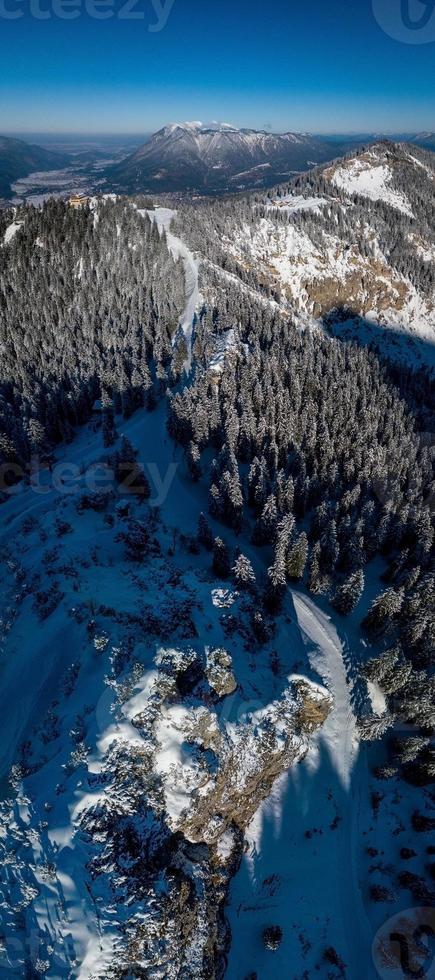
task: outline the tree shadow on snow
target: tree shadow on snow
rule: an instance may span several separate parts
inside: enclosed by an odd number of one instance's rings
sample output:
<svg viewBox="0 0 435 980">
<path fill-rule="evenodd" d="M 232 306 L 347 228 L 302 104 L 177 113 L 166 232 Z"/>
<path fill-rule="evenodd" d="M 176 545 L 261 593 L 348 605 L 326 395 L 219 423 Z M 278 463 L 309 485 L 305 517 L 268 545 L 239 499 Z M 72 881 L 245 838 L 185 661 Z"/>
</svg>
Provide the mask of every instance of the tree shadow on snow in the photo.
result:
<svg viewBox="0 0 435 980">
<path fill-rule="evenodd" d="M 381 365 L 387 381 L 395 386 L 412 411 L 416 414 L 418 428 L 422 431 L 435 432 L 435 335 L 434 343 L 413 333 L 407 333 L 393 325 L 380 326 L 350 309 L 341 307 L 332 311 L 323 318 L 323 325 L 326 332 L 340 341 L 354 344 L 367 349 L 374 355 Z"/>
</svg>

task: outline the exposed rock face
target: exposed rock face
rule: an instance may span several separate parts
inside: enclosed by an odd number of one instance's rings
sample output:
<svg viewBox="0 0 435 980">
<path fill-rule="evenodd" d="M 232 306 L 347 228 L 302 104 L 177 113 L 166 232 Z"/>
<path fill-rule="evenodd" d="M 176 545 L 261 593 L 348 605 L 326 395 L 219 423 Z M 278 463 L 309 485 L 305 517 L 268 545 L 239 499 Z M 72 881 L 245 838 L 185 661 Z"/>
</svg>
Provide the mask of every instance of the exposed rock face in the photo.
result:
<svg viewBox="0 0 435 980">
<path fill-rule="evenodd" d="M 114 863 L 116 879 L 129 878 L 129 895 L 147 906 L 147 913 L 129 921 L 115 976 L 124 977 L 133 965 L 136 977 L 195 978 L 216 978 L 223 975 L 225 955 L 230 939 L 223 911 L 229 883 L 241 859 L 243 832 L 278 776 L 306 755 L 309 735 L 325 721 L 331 705 L 327 692 L 299 677 L 291 678 L 280 699 L 253 714 L 244 714 L 238 724 L 225 721 L 225 711 L 203 705 L 204 683 L 208 680 L 214 694 L 234 690 L 236 682 L 231 670 L 231 656 L 223 649 L 208 651 L 202 677 L 198 671 L 199 658 L 190 648 L 185 651 L 163 651 L 157 671 L 142 676 L 121 709 L 124 717 L 140 735 L 140 743 L 135 747 L 143 791 L 134 801 L 136 812 L 127 818 L 118 816 L 118 828 L 109 837 L 120 842 L 119 851 L 112 845 L 95 873 L 99 873 L 109 861 Z M 103 813 L 85 811 L 81 824 L 88 833 L 103 835 L 107 827 Z M 131 747 L 115 741 L 110 750 L 117 784 L 121 759 L 128 750 L 131 768 Z M 196 687 L 183 699 L 179 696 L 180 678 L 193 677 L 196 669 Z M 113 820 L 114 800 L 110 808 Z"/>
<path fill-rule="evenodd" d="M 211 649 L 207 651 L 207 659 L 206 676 L 211 688 L 214 690 L 218 697 L 223 697 L 231 694 L 236 690 L 237 684 L 232 669 L 232 659 L 225 649 L 221 648 Z"/>
<path fill-rule="evenodd" d="M 85 666 L 74 663 L 62 681 L 63 702 L 55 701 L 34 738 L 38 755 L 26 744 L 12 773 L 14 798 L 0 803 L 0 840 L 5 883 L 11 901 L 1 904 L 10 978 L 33 974 L 94 980 L 217 980 L 223 976 L 231 937 L 224 911 L 230 883 L 242 859 L 245 830 L 262 801 L 268 796 L 276 779 L 305 756 L 311 735 L 325 720 L 331 704 L 328 692 L 299 676 L 279 677 L 269 686 L 271 701 L 252 709 L 252 690 L 242 672 L 240 645 L 235 637 L 224 647 L 225 632 L 217 632 L 220 614 L 226 620 L 229 599 L 214 590 L 205 616 L 202 604 L 195 611 L 206 631 L 211 611 L 218 610 L 214 623 L 216 645 L 203 646 L 195 636 L 185 638 L 181 599 L 183 584 L 179 582 L 172 618 L 182 622 L 178 634 L 173 633 L 173 646 L 136 642 L 140 625 L 148 638 L 151 620 L 142 614 L 127 633 L 125 618 L 106 605 L 91 622 L 83 606 L 73 606 L 70 627 L 75 633 L 75 651 L 83 644 Z M 161 571 L 163 584 L 169 580 L 166 564 Z M 196 595 L 202 579 L 196 577 L 192 596 Z M 105 681 L 95 686 L 95 675 Z M 63 724 L 69 736 L 61 738 Z"/>
<path fill-rule="evenodd" d="M 227 216 L 223 230 L 221 253 L 214 242 L 209 249 L 198 242 L 200 253 L 204 252 L 223 281 L 239 279 L 242 289 L 254 288 L 271 297 L 285 310 L 295 313 L 305 325 L 317 320 L 339 335 L 372 344 L 381 336 L 391 356 L 409 359 L 410 350 L 418 359 L 430 357 L 427 340 L 432 346 L 435 328 L 434 278 L 435 256 L 433 233 L 430 223 L 435 175 L 435 158 L 414 146 L 386 142 L 356 153 L 270 192 L 260 203 L 251 199 Z M 213 297 L 214 280 L 203 262 L 203 293 L 208 299 Z M 207 295 L 207 274 L 212 284 Z"/>
</svg>

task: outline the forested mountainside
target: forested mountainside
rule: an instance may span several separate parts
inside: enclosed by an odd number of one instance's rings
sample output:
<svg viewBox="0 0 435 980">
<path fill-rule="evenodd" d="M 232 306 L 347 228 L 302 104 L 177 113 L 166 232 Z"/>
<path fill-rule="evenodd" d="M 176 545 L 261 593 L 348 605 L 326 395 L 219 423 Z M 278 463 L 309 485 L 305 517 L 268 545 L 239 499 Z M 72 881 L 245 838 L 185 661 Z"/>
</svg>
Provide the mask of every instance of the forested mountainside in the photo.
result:
<svg viewBox="0 0 435 980">
<path fill-rule="evenodd" d="M 109 199 L 96 210 L 75 212 L 63 203 L 49 202 L 42 210 L 27 208 L 11 228 L 15 233 L 8 245 L 0 250 L 2 381 L 3 449 L 17 465 L 25 465 L 33 453 L 43 453 L 52 443 L 71 436 L 71 427 L 88 420 L 94 400 L 100 396 L 107 401 L 107 391 L 114 391 L 114 409 L 129 412 L 146 401 L 153 385 L 148 365 L 153 361 L 156 377 L 163 384 L 172 354 L 171 342 L 184 301 L 184 271 L 180 263 L 176 264 L 147 213 Z M 0 232 L 8 226 L 11 217 L 0 215 Z"/>
<path fill-rule="evenodd" d="M 320 323 L 339 306 L 368 319 L 359 288 L 385 275 L 389 303 L 397 284 L 419 297 L 419 338 L 431 336 L 433 261 L 417 254 L 434 245 L 433 158 L 421 150 L 388 146 L 369 150 L 265 196 L 182 208 L 176 215 L 143 199 L 97 199 L 78 212 L 59 202 L 0 215 L 1 435 L 2 644 L 0 709 L 5 747 L 1 787 L 2 976 L 93 979 L 291 977 L 368 979 L 377 975 L 376 931 L 396 912 L 433 905 L 435 600 L 433 500 L 434 381 L 421 351 L 407 367 L 358 344 L 329 335 Z M 296 239 L 322 258 L 324 275 L 309 268 L 297 303 L 300 251 L 282 251 L 279 268 L 272 243 Z M 319 310 L 308 307 L 309 284 L 324 280 L 338 250 L 342 256 L 343 278 L 330 271 L 338 293 Z M 395 328 L 417 333 L 404 300 Z M 350 264 L 357 270 L 352 302 L 344 300 Z M 252 246 L 265 222 L 268 230 L 259 253 Z M 369 306 L 381 331 L 385 306 Z M 394 965 L 401 951 L 394 945 L 386 949 Z"/>
<path fill-rule="evenodd" d="M 313 318 L 324 322 L 335 332 L 376 346 L 379 339 L 384 353 L 421 363 L 434 362 L 433 347 L 435 324 L 434 155 L 416 147 L 386 143 L 373 146 L 298 178 L 261 196 L 202 203 L 184 209 L 182 220 L 191 242 L 215 267 L 215 278 L 221 283 L 223 271 L 236 276 L 237 280 L 289 306 L 305 320 Z M 232 288 L 227 278 L 225 290 Z"/>
</svg>

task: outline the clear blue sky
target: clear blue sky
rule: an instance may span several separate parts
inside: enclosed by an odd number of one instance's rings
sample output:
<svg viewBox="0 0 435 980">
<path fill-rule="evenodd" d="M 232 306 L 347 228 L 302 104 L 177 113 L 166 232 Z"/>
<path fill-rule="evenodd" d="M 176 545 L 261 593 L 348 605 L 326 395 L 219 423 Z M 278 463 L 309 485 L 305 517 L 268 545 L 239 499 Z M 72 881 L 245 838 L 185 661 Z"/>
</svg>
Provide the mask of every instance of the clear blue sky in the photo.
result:
<svg viewBox="0 0 435 980">
<path fill-rule="evenodd" d="M 159 19 L 154 10 L 164 7 L 167 14 L 172 0 L 130 0 L 143 19 L 93 19 L 86 10 L 85 0 L 68 0 L 81 15 L 75 20 L 61 19 L 52 12 L 61 0 L 0 0 L 0 9 L 25 14 L 11 21 L 0 14 L 0 132 L 22 131 L 97 132 L 149 132 L 170 121 L 214 119 L 259 128 L 307 130 L 320 132 L 355 131 L 411 131 L 435 128 L 435 43 L 416 45 L 395 41 L 380 28 L 372 11 L 372 2 L 400 5 L 400 0 L 237 0 L 175 0 L 165 27 L 159 32 L 148 31 Z M 32 2 L 51 15 L 48 19 L 37 19 L 28 12 Z M 126 0 L 104 0 L 107 12 L 118 13 Z M 422 10 L 429 0 L 408 0 Z"/>
</svg>

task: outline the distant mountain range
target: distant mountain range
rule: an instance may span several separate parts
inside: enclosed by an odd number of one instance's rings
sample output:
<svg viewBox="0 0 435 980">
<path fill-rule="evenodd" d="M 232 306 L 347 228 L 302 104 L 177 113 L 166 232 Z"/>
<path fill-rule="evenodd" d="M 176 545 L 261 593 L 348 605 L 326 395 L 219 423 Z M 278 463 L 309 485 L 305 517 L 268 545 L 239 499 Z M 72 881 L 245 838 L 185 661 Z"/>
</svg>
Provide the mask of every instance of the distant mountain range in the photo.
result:
<svg viewBox="0 0 435 980">
<path fill-rule="evenodd" d="M 337 155 L 337 147 L 317 136 L 292 133 L 276 134 L 248 129 L 238 129 L 229 124 L 192 122 L 166 126 L 153 135 L 145 144 L 109 171 L 108 178 L 115 190 L 130 192 L 177 192 L 185 191 L 210 193 L 268 186 L 294 172 L 304 171 Z"/>
<path fill-rule="evenodd" d="M 11 184 L 18 179 L 27 176 L 31 173 L 36 171 L 60 169 L 69 161 L 69 157 L 36 145 L 31 145 L 21 140 L 8 137 L 0 136 L 0 198 L 9 198 L 11 194 Z"/>
<path fill-rule="evenodd" d="M 86 193 L 109 191 L 125 194 L 142 192 L 152 194 L 176 192 L 210 195 L 272 187 L 293 175 L 339 158 L 361 146 L 385 140 L 382 134 L 332 135 L 328 136 L 294 133 L 275 134 L 260 130 L 238 129 L 230 124 L 190 122 L 166 126 L 144 141 L 143 145 L 129 152 L 128 139 L 109 153 L 107 145 L 99 147 L 98 140 L 88 146 L 61 143 L 55 148 L 28 143 L 21 139 L 0 136 L 0 199 L 11 199 L 14 195 L 11 184 L 36 172 L 38 177 L 31 186 L 20 188 L 18 196 L 29 197 L 35 193 L 46 197 L 55 192 L 67 195 L 73 189 Z M 412 136 L 399 134 L 396 140 L 413 143 L 428 150 L 435 150 L 435 133 L 423 132 Z M 66 170 L 61 179 L 52 173 L 44 180 L 46 172 Z"/>
<path fill-rule="evenodd" d="M 429 150 L 435 151 L 435 132 L 423 132 L 425 133 L 420 133 L 413 137 L 411 141 L 417 145 Z"/>
</svg>

